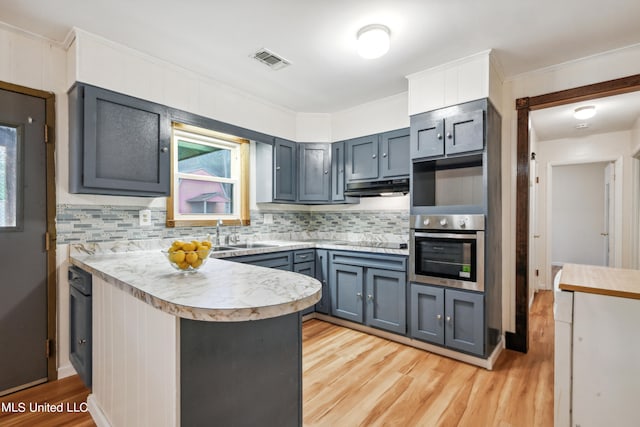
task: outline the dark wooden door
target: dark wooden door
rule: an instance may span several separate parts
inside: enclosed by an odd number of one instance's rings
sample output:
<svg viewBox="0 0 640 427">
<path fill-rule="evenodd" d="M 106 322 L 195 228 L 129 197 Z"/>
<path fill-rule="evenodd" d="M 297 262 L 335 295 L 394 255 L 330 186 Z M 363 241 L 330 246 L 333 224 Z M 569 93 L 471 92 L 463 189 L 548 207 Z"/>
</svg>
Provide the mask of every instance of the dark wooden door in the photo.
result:
<svg viewBox="0 0 640 427">
<path fill-rule="evenodd" d="M 45 111 L 45 100 L 0 89 L 0 269 L 2 277 L 0 283 L 0 395 L 48 380 L 46 347 L 47 333 L 47 254 L 45 248 L 45 234 L 47 230 L 46 205 L 46 147 L 44 141 Z"/>
</svg>

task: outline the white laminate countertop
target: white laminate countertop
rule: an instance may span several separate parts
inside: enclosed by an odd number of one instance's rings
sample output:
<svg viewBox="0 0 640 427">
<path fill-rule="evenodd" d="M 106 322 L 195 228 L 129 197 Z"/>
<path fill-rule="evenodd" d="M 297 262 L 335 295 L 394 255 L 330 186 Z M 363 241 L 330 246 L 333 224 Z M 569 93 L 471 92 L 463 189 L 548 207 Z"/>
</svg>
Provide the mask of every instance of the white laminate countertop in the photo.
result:
<svg viewBox="0 0 640 427">
<path fill-rule="evenodd" d="M 211 258 L 197 272 L 184 273 L 174 270 L 159 250 L 85 255 L 73 254 L 70 258 L 70 262 L 158 309 L 178 317 L 197 320 L 226 322 L 258 320 L 280 316 L 300 311 L 316 303 L 321 297 L 321 283 L 315 279 L 301 274 Z"/>
<path fill-rule="evenodd" d="M 562 269 L 560 280 L 559 288 L 566 291 L 583 292 L 625 298 L 636 299 L 640 299 L 640 270 L 623 269 L 589 265 L 565 264 Z"/>
<path fill-rule="evenodd" d="M 228 251 L 212 252 L 211 259 L 196 272 L 186 274 L 174 270 L 160 250 L 167 249 L 170 244 L 167 240 L 150 241 L 129 241 L 105 243 L 74 244 L 70 246 L 70 262 L 141 300 L 165 312 L 182 318 L 207 321 L 250 321 L 280 316 L 303 310 L 321 299 L 321 284 L 317 280 L 301 274 L 227 261 L 218 258 L 268 253 L 282 251 L 317 248 L 401 255 L 408 255 L 408 250 L 355 246 L 348 242 L 316 241 L 284 241 L 268 242 L 272 247 L 252 248 Z"/>
</svg>

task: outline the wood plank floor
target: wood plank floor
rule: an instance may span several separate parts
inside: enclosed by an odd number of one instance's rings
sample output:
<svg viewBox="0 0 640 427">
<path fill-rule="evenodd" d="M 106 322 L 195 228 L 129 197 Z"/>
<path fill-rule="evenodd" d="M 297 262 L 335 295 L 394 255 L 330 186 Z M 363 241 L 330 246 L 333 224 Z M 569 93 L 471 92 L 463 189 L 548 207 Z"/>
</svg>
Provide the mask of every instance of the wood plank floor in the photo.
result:
<svg viewBox="0 0 640 427">
<path fill-rule="evenodd" d="M 493 371 L 489 371 L 318 320 L 306 321 L 303 328 L 303 410 L 305 426 L 403 426 L 475 426 L 520 427 L 553 425 L 553 292 L 545 291 L 537 294 L 530 315 L 530 352 L 526 355 L 508 350 L 503 352 Z M 86 401 L 88 391 L 76 375 L 0 398 L 0 402 L 79 403 Z M 0 426 L 95 426 L 88 413 L 16 413 L 0 412 Z"/>
<path fill-rule="evenodd" d="M 317 320 L 307 321 L 303 329 L 303 376 L 304 426 L 512 426 L 553 426 L 553 357 L 554 327 L 552 310 L 553 292 L 545 291 L 537 294 L 530 315 L 530 351 L 527 355 L 507 350 L 503 352 L 492 372 L 416 349 Z"/>
</svg>

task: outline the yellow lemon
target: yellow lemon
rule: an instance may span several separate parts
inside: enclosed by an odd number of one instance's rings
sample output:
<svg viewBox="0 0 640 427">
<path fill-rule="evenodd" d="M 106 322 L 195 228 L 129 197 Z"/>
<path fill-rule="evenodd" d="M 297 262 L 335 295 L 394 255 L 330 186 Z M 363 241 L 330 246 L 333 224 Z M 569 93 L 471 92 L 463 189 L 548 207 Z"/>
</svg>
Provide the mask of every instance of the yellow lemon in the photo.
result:
<svg viewBox="0 0 640 427">
<path fill-rule="evenodd" d="M 177 250 L 179 251 L 174 251 L 170 253 L 170 260 L 175 263 L 177 264 L 182 263 L 185 259 L 186 255 L 184 251 L 182 250 Z"/>
<path fill-rule="evenodd" d="M 201 242 L 202 247 L 203 246 L 207 246 L 205 247 L 211 248 L 212 244 L 210 241 L 205 241 L 207 240 Z"/>
<path fill-rule="evenodd" d="M 201 266 L 203 262 L 202 259 L 197 258 L 192 264 L 191 264 L 193 268 L 197 268 Z"/>
<path fill-rule="evenodd" d="M 184 250 L 186 252 L 190 252 L 195 250 L 196 249 L 196 245 L 192 243 L 185 243 L 184 245 L 183 243 L 182 250 Z"/>
<path fill-rule="evenodd" d="M 186 252 L 185 260 L 188 264 L 193 265 L 195 261 L 199 260 L 198 255 L 196 252 L 188 252 L 187 254 Z"/>
<path fill-rule="evenodd" d="M 183 270 L 185 270 L 189 268 L 190 264 L 185 261 L 184 262 L 178 263 L 178 267 Z"/>
</svg>

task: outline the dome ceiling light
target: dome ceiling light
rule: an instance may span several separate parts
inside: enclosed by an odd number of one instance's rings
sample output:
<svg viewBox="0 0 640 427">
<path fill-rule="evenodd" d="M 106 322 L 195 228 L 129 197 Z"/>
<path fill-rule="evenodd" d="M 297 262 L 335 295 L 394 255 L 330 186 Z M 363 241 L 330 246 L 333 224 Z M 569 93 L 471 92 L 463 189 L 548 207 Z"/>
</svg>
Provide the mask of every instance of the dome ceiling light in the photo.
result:
<svg viewBox="0 0 640 427">
<path fill-rule="evenodd" d="M 380 57 L 388 52 L 390 43 L 390 31 L 388 27 L 378 24 L 373 24 L 364 27 L 359 30 L 357 34 L 358 46 L 358 54 L 365 59 L 372 59 Z"/>
<path fill-rule="evenodd" d="M 584 106 L 582 107 L 576 108 L 574 111 L 574 118 L 578 119 L 579 120 L 585 120 L 591 118 L 596 115 L 596 110 L 595 106 Z"/>
</svg>

